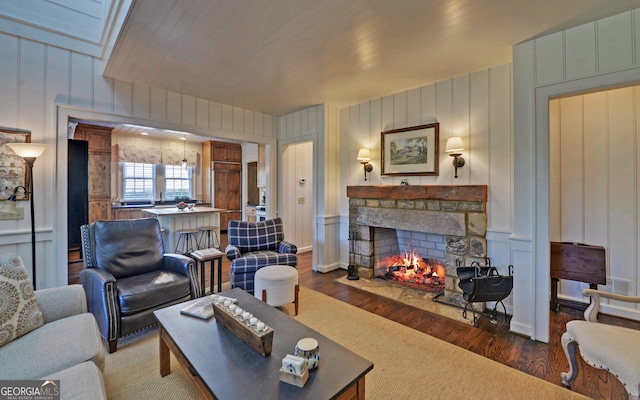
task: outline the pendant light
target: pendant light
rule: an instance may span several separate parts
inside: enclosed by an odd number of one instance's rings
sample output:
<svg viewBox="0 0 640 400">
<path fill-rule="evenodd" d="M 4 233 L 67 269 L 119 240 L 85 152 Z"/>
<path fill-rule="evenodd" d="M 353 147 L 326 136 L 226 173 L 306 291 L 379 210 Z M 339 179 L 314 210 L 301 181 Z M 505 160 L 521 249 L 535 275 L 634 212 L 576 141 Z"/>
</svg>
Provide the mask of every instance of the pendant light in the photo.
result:
<svg viewBox="0 0 640 400">
<path fill-rule="evenodd" d="M 180 139 L 183 140 L 183 154 L 182 167 L 186 170 L 188 166 L 188 162 L 186 158 L 186 138 L 184 133 L 183 132 L 183 137 Z"/>
</svg>

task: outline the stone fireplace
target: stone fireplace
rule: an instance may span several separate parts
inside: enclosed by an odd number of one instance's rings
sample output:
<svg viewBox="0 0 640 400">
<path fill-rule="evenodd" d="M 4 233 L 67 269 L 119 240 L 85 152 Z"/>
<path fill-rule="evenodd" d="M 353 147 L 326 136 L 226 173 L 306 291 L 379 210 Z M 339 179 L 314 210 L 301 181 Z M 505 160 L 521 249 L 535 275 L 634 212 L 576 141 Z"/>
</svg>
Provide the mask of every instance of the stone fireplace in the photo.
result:
<svg viewBox="0 0 640 400">
<path fill-rule="evenodd" d="M 359 276 L 369 279 L 375 278 L 375 270 L 381 256 L 376 237 L 389 229 L 432 235 L 441 235 L 444 239 L 444 257 L 440 261 L 444 263 L 445 271 L 444 300 L 452 304 L 463 305 L 462 292 L 457 286 L 456 261 L 463 265 L 469 265 L 475 261 L 483 265 L 487 254 L 486 232 L 487 220 L 486 213 L 487 185 L 435 185 L 433 186 L 347 186 L 347 195 L 349 202 L 349 229 L 351 242 L 349 259 L 356 266 Z"/>
</svg>

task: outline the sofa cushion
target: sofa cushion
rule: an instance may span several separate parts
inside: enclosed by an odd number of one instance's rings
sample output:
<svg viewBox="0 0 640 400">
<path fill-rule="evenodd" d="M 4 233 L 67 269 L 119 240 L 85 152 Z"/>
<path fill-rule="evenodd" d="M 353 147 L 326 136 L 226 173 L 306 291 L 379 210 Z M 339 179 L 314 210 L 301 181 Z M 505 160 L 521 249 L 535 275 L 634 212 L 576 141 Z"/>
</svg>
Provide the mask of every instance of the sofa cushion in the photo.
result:
<svg viewBox="0 0 640 400">
<path fill-rule="evenodd" d="M 97 324 L 92 314 L 83 313 L 48 323 L 24 336 L 16 339 L 1 348 L 0 378 L 5 379 L 38 379 L 86 361 L 93 361 L 100 370 L 104 370 L 105 356 L 105 350 L 99 333 Z"/>
<path fill-rule="evenodd" d="M 61 399 L 70 400 L 92 400 L 107 399 L 104 383 L 103 376 L 99 368 L 92 362 L 88 361 L 41 378 L 49 380 L 60 380 L 60 386 L 59 391 Z"/>
<path fill-rule="evenodd" d="M 280 253 L 273 251 L 255 251 L 243 254 L 243 257 L 233 260 L 232 265 L 232 271 L 234 274 L 238 274 L 254 272 L 263 267 L 269 265 L 286 265 L 294 267 L 297 265 L 297 257 L 295 254 L 287 253 Z"/>
<path fill-rule="evenodd" d="M 282 222 L 281 217 L 268 220 L 257 223 L 233 220 L 229 221 L 227 235 L 228 239 L 228 243 L 237 247 L 241 253 L 263 250 L 277 250 L 279 244 L 284 238 Z"/>
<path fill-rule="evenodd" d="M 143 219 L 104 221 L 97 221 L 93 224 L 95 245 L 94 250 L 95 266 L 108 271 L 117 279 L 141 274 L 159 269 L 163 266 L 164 247 L 159 222 L 154 218 Z"/>
<path fill-rule="evenodd" d="M 33 286 L 30 281 L 21 259 L 16 253 L 0 254 L 0 347 L 44 325 L 43 317 L 35 297 Z"/>
<path fill-rule="evenodd" d="M 161 270 L 120 279 L 117 282 L 118 299 L 120 308 L 120 312 L 123 316 L 137 313 L 147 309 L 171 302 L 175 300 L 190 296 L 191 291 L 189 278 L 171 271 Z"/>
</svg>

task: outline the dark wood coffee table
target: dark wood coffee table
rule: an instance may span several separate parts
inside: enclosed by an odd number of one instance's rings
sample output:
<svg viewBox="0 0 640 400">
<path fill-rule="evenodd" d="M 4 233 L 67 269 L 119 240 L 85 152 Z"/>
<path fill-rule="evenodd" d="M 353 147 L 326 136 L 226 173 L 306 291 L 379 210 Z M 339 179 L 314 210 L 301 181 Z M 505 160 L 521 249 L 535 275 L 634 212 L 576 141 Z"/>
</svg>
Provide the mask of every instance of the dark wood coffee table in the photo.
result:
<svg viewBox="0 0 640 400">
<path fill-rule="evenodd" d="M 365 376 L 373 367 L 372 363 L 290 317 L 279 310 L 267 305 L 241 289 L 236 288 L 219 294 L 238 299 L 239 306 L 249 311 L 274 329 L 272 353 L 266 357 L 262 356 L 217 322 L 214 317 L 206 320 L 180 314 L 180 309 L 186 306 L 189 302 L 154 311 L 160 330 L 160 372 L 163 377 L 171 373 L 170 352 L 174 354 L 181 364 L 192 376 L 196 384 L 206 397 L 221 399 L 248 399 L 252 398 L 281 399 L 365 399 Z M 319 367 L 312 371 L 304 387 L 299 387 L 279 381 L 279 373 L 282 359 L 288 354 L 293 354 L 296 343 L 303 337 L 312 337 L 319 341 L 320 357 Z"/>
</svg>

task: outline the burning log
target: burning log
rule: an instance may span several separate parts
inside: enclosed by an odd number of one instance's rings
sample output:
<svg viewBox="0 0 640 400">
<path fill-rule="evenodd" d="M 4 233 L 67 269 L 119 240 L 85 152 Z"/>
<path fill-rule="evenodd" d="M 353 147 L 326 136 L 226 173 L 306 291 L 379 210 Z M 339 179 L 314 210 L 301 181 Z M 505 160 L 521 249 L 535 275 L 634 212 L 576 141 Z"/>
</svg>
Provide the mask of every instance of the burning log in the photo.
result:
<svg viewBox="0 0 640 400">
<path fill-rule="evenodd" d="M 399 255 L 387 257 L 378 264 L 379 275 L 384 279 L 398 282 L 427 290 L 441 290 L 444 284 L 444 267 L 436 262 L 432 265 L 431 260 L 421 258 L 415 249 L 411 251 L 405 250 L 404 255 Z"/>
</svg>

